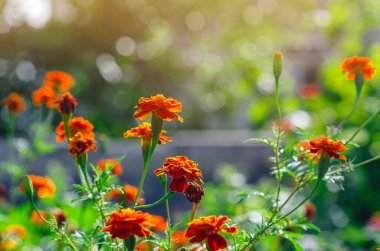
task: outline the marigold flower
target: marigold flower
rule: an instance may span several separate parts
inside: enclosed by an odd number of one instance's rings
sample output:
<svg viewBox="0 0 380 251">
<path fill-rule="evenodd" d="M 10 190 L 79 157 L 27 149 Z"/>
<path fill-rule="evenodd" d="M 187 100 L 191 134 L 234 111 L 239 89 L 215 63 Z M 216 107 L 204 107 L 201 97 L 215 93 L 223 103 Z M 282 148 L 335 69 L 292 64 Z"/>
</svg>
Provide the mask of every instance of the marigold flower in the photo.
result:
<svg viewBox="0 0 380 251">
<path fill-rule="evenodd" d="M 112 173 L 118 176 L 120 176 L 122 174 L 123 170 L 121 165 L 119 161 L 115 166 L 114 163 L 118 160 L 114 159 L 102 159 L 97 162 L 97 167 L 102 170 L 104 171 L 106 168 L 107 164 L 112 166 L 113 165 L 114 165 L 112 169 Z"/>
<path fill-rule="evenodd" d="M 223 237 L 218 233 L 221 232 L 233 234 L 237 234 L 238 230 L 236 226 L 227 227 L 223 227 L 223 225 L 231 220 L 226 216 L 220 216 L 217 218 L 213 215 L 211 216 L 201 217 L 192 221 L 188 224 L 188 228 L 186 229 L 185 236 L 190 239 L 190 243 L 200 243 L 206 240 L 208 246 L 210 250 L 215 251 L 221 249 L 225 249 L 227 246 L 227 242 L 224 237 Z"/>
<path fill-rule="evenodd" d="M 60 91 L 66 91 L 70 90 L 74 83 L 74 80 L 71 75 L 65 72 L 59 71 L 51 71 L 46 73 L 44 81 L 44 86 L 47 86 L 56 89 Z"/>
<path fill-rule="evenodd" d="M 150 230 L 154 232 L 165 232 L 167 228 L 166 220 L 161 216 L 157 215 L 151 215 L 151 219 L 150 220 L 154 225 Z"/>
<path fill-rule="evenodd" d="M 183 122 L 183 118 L 175 112 L 182 112 L 182 106 L 181 102 L 169 97 L 169 98 L 164 97 L 162 94 L 158 94 L 147 99 L 143 97 L 139 99 L 138 104 L 135 108 L 139 108 L 134 114 L 134 118 L 139 118 L 140 120 L 144 120 L 151 114 L 149 113 L 156 112 L 157 116 L 166 121 L 170 121 L 175 118 L 182 122 Z"/>
<path fill-rule="evenodd" d="M 190 182 L 186 183 L 188 184 L 187 188 L 184 193 L 188 201 L 192 202 L 193 203 L 199 204 L 204 194 L 204 190 L 200 185 L 195 182 Z"/>
<path fill-rule="evenodd" d="M 131 235 L 135 235 L 141 237 L 146 236 L 150 236 L 151 232 L 148 228 L 156 225 L 151 222 L 151 215 L 148 213 L 144 213 L 141 211 L 136 211 L 130 208 L 125 208 L 127 209 L 122 209 L 117 212 L 113 212 L 110 217 L 106 223 L 106 227 L 102 228 L 102 232 L 109 232 L 113 238 L 128 239 Z"/>
<path fill-rule="evenodd" d="M 322 154 L 327 154 L 329 157 L 334 158 L 340 159 L 345 161 L 346 157 L 342 155 L 338 154 L 338 152 L 343 152 L 347 150 L 347 149 L 344 145 L 343 147 L 342 141 L 335 141 L 330 139 L 325 136 L 324 137 L 316 138 L 310 141 L 310 149 L 307 151 L 315 155 L 312 156 L 315 157 L 319 159 L 321 158 Z"/>
<path fill-rule="evenodd" d="M 126 131 L 124 134 L 124 138 L 128 138 L 133 137 L 141 138 L 141 145 L 142 145 L 144 140 L 152 140 L 152 133 L 151 124 L 147 122 L 142 123 L 144 124 L 139 125 L 139 126 Z M 172 138 L 164 135 L 166 132 L 165 130 L 161 130 L 158 140 L 158 144 L 163 144 L 167 143 L 164 141 L 172 142 Z"/>
<path fill-rule="evenodd" d="M 75 98 L 69 93 L 67 93 L 69 92 L 62 94 L 58 100 L 54 103 L 58 104 L 58 112 L 65 114 L 72 114 L 75 110 L 76 105 L 77 107 L 77 102 Z"/>
<path fill-rule="evenodd" d="M 137 195 L 138 189 L 137 187 L 130 185 L 124 185 L 123 189 L 125 194 L 125 199 L 130 202 L 134 202 L 135 199 Z M 121 199 L 122 194 L 120 190 L 116 189 L 108 193 L 106 196 L 107 199 L 111 200 L 115 198 Z M 141 205 L 145 203 L 145 200 L 142 198 L 140 198 L 138 204 Z"/>
<path fill-rule="evenodd" d="M 36 211 L 33 211 L 30 216 L 31 223 L 32 222 L 40 225 L 44 224 L 44 222 L 39 216 Z M 47 217 L 47 213 L 44 211 L 39 211 L 39 213 L 42 217 L 46 219 Z"/>
<path fill-rule="evenodd" d="M 2 104 L 7 107 L 10 112 L 15 113 L 19 113 L 24 111 L 25 109 L 25 105 L 24 98 L 20 96 L 20 95 L 14 92 L 12 92 L 8 97 L 3 100 Z"/>
<path fill-rule="evenodd" d="M 67 216 L 61 209 L 57 208 L 59 209 L 54 209 L 52 212 L 52 214 L 54 217 L 57 223 L 57 224 L 59 227 L 62 226 L 67 219 Z"/>
<path fill-rule="evenodd" d="M 27 235 L 26 228 L 21 225 L 18 224 L 14 225 L 10 225 L 6 228 L 5 232 L 5 236 L 9 238 L 9 237 L 14 236 L 20 239 L 22 239 L 26 237 Z"/>
<path fill-rule="evenodd" d="M 33 175 L 29 175 L 29 177 L 32 183 L 33 188 L 37 194 L 38 198 L 54 197 L 55 192 L 56 188 L 55 184 L 53 182 L 49 177 L 45 177 Z M 24 192 L 24 188 L 22 182 L 20 185 L 20 190 Z"/>
<path fill-rule="evenodd" d="M 146 242 L 144 241 L 139 243 L 135 246 L 135 250 L 142 251 L 152 251 L 150 250 L 159 251 L 164 251 L 164 249 L 150 242 Z"/>
<path fill-rule="evenodd" d="M 47 108 L 52 109 L 56 108 L 57 106 L 56 101 L 57 97 L 57 93 L 56 92 L 53 88 L 47 86 L 43 86 L 33 92 L 32 94 L 32 98 L 34 106 L 40 106 L 45 105 Z"/>
<path fill-rule="evenodd" d="M 341 65 L 341 71 L 343 72 L 347 72 L 346 79 L 349 80 L 354 80 L 356 76 L 356 74 L 362 74 L 363 78 L 366 80 L 370 80 L 374 79 L 375 72 L 376 70 L 372 64 L 370 59 L 366 57 L 364 57 L 352 56 L 354 57 L 346 58 Z"/>
<path fill-rule="evenodd" d="M 185 235 L 185 231 L 182 231 L 178 230 L 174 232 L 173 232 L 172 236 L 172 240 L 174 249 L 178 249 L 178 248 L 183 246 L 187 244 L 187 239 Z"/>
<path fill-rule="evenodd" d="M 77 132 L 81 132 L 84 137 L 88 137 L 93 138 L 94 136 L 93 130 L 94 128 L 93 124 L 90 121 L 86 120 L 82 117 L 74 117 L 68 122 L 68 126 L 69 134 L 72 136 L 76 134 Z M 64 122 L 61 122 L 56 128 L 55 130 L 57 134 L 56 139 L 57 142 L 61 142 L 65 140 L 66 140 L 65 128 L 64 127 Z"/>
<path fill-rule="evenodd" d="M 78 158 L 91 150 L 96 151 L 96 145 L 95 140 L 91 137 L 85 137 L 81 132 L 77 132 L 74 137 L 70 138 L 69 141 L 69 153 L 75 157 L 76 158 Z"/>
<path fill-rule="evenodd" d="M 309 202 L 304 205 L 305 209 L 304 215 L 307 219 L 307 220 L 311 222 L 312 221 L 313 221 L 316 215 L 316 208 L 313 203 Z"/>
<path fill-rule="evenodd" d="M 15 240 L 9 239 L 3 239 L 1 240 L 0 241 L 0 250 L 8 250 L 15 249 L 17 245 L 17 242 Z"/>
<path fill-rule="evenodd" d="M 190 160 L 184 156 L 178 156 L 166 158 L 165 162 L 162 167 L 155 170 L 154 174 L 157 176 L 164 174 L 168 174 L 173 178 L 169 186 L 169 189 L 174 192 L 179 192 L 184 193 L 188 186 L 186 179 L 194 181 L 198 181 L 203 184 L 202 176 L 202 172 L 197 168 L 198 164 Z"/>
</svg>

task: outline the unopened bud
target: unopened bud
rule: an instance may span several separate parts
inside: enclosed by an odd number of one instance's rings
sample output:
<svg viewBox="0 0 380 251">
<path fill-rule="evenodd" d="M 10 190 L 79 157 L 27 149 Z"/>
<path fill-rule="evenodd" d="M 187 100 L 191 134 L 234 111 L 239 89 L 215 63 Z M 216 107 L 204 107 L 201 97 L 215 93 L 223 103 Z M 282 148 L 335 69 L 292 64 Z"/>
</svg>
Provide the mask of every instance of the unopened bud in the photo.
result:
<svg viewBox="0 0 380 251">
<path fill-rule="evenodd" d="M 187 188 L 184 193 L 188 201 L 192 202 L 193 203 L 199 204 L 200 201 L 204 194 L 204 189 L 198 184 L 194 182 L 188 182 L 188 184 Z"/>
<path fill-rule="evenodd" d="M 77 106 L 77 102 L 75 98 L 69 93 L 68 92 L 61 95 L 61 96 L 56 102 L 58 105 L 58 111 L 63 114 L 70 115 L 75 111 L 75 107 Z"/>
<path fill-rule="evenodd" d="M 22 183 L 23 189 L 26 194 L 30 200 L 33 200 L 33 193 L 34 193 L 33 189 L 32 182 L 29 176 L 28 177 L 27 175 L 22 178 Z"/>
<path fill-rule="evenodd" d="M 282 59 L 283 57 L 281 52 L 277 51 L 276 51 L 273 56 L 273 72 L 276 79 L 277 80 L 279 79 L 282 72 Z"/>
</svg>

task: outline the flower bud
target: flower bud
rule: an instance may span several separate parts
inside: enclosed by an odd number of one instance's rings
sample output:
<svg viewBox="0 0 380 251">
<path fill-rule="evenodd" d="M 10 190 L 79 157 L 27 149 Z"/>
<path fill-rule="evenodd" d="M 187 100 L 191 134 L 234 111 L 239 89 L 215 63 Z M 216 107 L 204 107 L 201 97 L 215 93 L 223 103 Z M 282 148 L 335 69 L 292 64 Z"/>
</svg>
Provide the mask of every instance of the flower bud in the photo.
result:
<svg viewBox="0 0 380 251">
<path fill-rule="evenodd" d="M 276 79 L 277 80 L 278 80 L 282 72 L 282 57 L 283 57 L 281 52 L 277 51 L 276 51 L 273 56 L 273 72 Z"/>
<path fill-rule="evenodd" d="M 31 201 L 33 200 L 33 196 L 34 192 L 33 189 L 32 182 L 29 176 L 28 177 L 27 175 L 22 178 L 22 185 L 25 192 L 28 197 Z"/>
<path fill-rule="evenodd" d="M 192 202 L 193 203 L 199 204 L 200 201 L 204 194 L 204 190 L 200 185 L 195 182 L 188 182 L 187 185 L 188 185 L 187 188 L 184 193 L 188 201 Z"/>
</svg>

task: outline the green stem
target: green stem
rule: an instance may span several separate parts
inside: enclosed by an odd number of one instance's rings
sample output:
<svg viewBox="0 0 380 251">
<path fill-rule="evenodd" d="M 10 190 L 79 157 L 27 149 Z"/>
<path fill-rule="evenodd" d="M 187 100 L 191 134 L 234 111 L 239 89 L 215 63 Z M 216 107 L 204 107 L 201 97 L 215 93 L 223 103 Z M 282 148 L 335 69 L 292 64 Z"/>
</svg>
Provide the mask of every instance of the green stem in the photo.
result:
<svg viewBox="0 0 380 251">
<path fill-rule="evenodd" d="M 150 204 L 143 205 L 139 205 L 135 206 L 135 209 L 144 209 L 153 207 L 158 205 L 172 197 L 175 194 L 171 191 L 170 191 L 167 193 L 161 198 L 155 202 Z"/>
<path fill-rule="evenodd" d="M 367 124 L 373 120 L 376 116 L 380 114 L 380 110 L 379 110 L 375 113 L 364 122 L 355 132 L 350 138 L 351 139 L 347 140 L 346 144 L 350 143 L 357 135 Z"/>
<path fill-rule="evenodd" d="M 279 152 L 281 135 L 282 125 L 282 119 L 280 103 L 279 96 L 279 78 L 276 77 L 275 80 L 276 90 L 275 97 L 277 110 L 278 116 L 278 128 L 276 140 L 276 149 L 275 153 L 276 157 L 276 166 L 278 179 L 277 180 L 277 186 L 276 201 L 276 205 L 275 212 L 277 212 L 279 203 L 279 198 L 281 190 L 281 180 L 280 163 L 280 159 Z"/>
<path fill-rule="evenodd" d="M 359 163 L 352 166 L 349 166 L 345 168 L 340 170 L 336 170 L 328 173 L 330 175 L 332 174 L 339 173 L 347 171 L 352 170 L 360 166 L 367 164 L 376 160 L 380 159 L 380 155 L 378 155 L 374 157 Z"/>
<path fill-rule="evenodd" d="M 167 218 L 167 231 L 168 247 L 168 251 L 170 251 L 171 247 L 171 230 L 170 232 L 171 226 L 171 218 L 170 213 L 169 200 L 167 199 L 166 198 L 165 203 Z M 168 181 L 167 175 L 165 175 L 165 181 L 163 185 L 165 193 L 167 194 L 168 192 L 167 183 Z M 171 192 L 171 191 L 169 192 L 170 194 Z"/>
<path fill-rule="evenodd" d="M 9 157 L 11 161 L 13 161 L 15 157 L 14 155 L 14 151 L 16 150 L 14 146 L 14 141 L 15 123 L 15 118 L 16 118 L 14 113 L 8 111 L 8 120 L 7 135 L 7 139 L 9 150 Z"/>
<path fill-rule="evenodd" d="M 356 92 L 356 96 L 354 104 L 351 111 L 350 112 L 342 121 L 336 128 L 334 132 L 335 135 L 340 129 L 342 129 L 347 120 L 348 120 L 353 113 L 355 111 L 359 101 L 362 87 L 361 85 L 357 85 Z"/>
<path fill-rule="evenodd" d="M 138 189 L 138 190 L 137 194 L 133 203 L 133 207 L 131 208 L 135 208 L 141 196 L 141 194 L 144 183 L 149 167 L 150 161 L 156 146 L 158 142 L 158 135 L 153 135 L 152 140 L 152 144 L 149 151 L 148 157 L 145 159 L 144 160 L 144 167 L 143 172 Z"/>
</svg>

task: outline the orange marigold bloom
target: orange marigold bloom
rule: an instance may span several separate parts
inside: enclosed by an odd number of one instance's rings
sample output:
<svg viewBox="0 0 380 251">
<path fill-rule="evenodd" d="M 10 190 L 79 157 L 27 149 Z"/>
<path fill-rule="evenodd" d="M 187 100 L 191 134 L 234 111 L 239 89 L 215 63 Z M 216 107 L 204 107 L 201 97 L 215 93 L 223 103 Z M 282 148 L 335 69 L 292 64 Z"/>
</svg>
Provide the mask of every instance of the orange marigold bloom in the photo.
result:
<svg viewBox="0 0 380 251">
<path fill-rule="evenodd" d="M 102 159 L 97 162 L 97 167 L 102 170 L 104 171 L 106 168 L 107 164 L 112 166 L 113 165 L 114 165 L 112 169 L 112 173 L 118 176 L 120 176 L 122 174 L 123 170 L 121 165 L 119 161 L 115 166 L 114 164 L 116 161 L 116 159 Z"/>
<path fill-rule="evenodd" d="M 321 158 L 322 154 L 326 154 L 332 158 L 335 158 L 340 159 L 345 161 L 346 157 L 342 155 L 338 154 L 338 152 L 343 152 L 347 150 L 347 149 L 342 143 L 342 141 L 335 141 L 330 139 L 325 136 L 324 137 L 316 138 L 310 141 L 310 148 L 308 151 L 313 154 L 314 154 L 313 157 L 317 157 L 319 159 Z"/>
<path fill-rule="evenodd" d="M 82 117 L 73 117 L 68 123 L 69 130 L 69 134 L 72 136 L 76 134 L 77 132 L 81 132 L 84 137 L 88 137 L 93 138 L 94 136 L 93 130 L 94 128 L 93 124 L 90 121 L 86 120 Z M 66 136 L 63 122 L 61 122 L 56 128 L 55 130 L 58 135 L 56 136 L 56 140 L 57 142 L 61 142 L 65 140 Z"/>
<path fill-rule="evenodd" d="M 47 108 L 52 109 L 57 107 L 56 101 L 57 97 L 57 94 L 53 88 L 47 86 L 43 86 L 33 92 L 32 95 L 33 104 L 36 106 L 38 106 L 45 105 Z"/>
<path fill-rule="evenodd" d="M 151 140 L 152 138 L 152 133 L 151 124 L 147 122 L 142 123 L 144 124 L 139 125 L 139 126 L 126 131 L 123 136 L 124 136 L 124 138 L 136 137 L 141 138 L 141 145 L 142 145 L 144 140 Z M 166 132 L 166 130 L 161 130 L 161 131 L 159 135 L 158 144 L 163 144 L 167 143 L 164 141 L 172 142 L 172 138 L 164 135 Z"/>
<path fill-rule="evenodd" d="M 130 185 L 124 185 L 123 189 L 125 194 L 125 199 L 130 202 L 134 202 L 135 199 L 137 195 L 138 189 L 137 187 Z M 110 200 L 116 198 L 121 199 L 122 194 L 120 190 L 116 189 L 114 190 L 113 190 L 107 194 L 106 198 Z M 145 203 L 145 200 L 142 198 L 140 198 L 138 204 L 141 205 Z"/>
<path fill-rule="evenodd" d="M 220 216 L 217 218 L 213 215 L 211 216 L 201 217 L 190 222 L 186 231 L 185 236 L 190 239 L 190 243 L 202 243 L 205 239 L 210 250 L 215 251 L 221 249 L 225 249 L 227 246 L 227 241 L 218 232 L 223 232 L 233 234 L 237 234 L 238 230 L 237 226 L 227 227 L 223 227 L 223 225 L 231 220 L 226 216 Z"/>
<path fill-rule="evenodd" d="M 198 164 L 190 160 L 184 156 L 178 156 L 166 158 L 165 162 L 162 167 L 155 170 L 154 174 L 157 176 L 164 174 L 169 174 L 173 178 L 169 186 L 169 189 L 174 192 L 179 192 L 184 193 L 188 185 L 186 179 L 194 181 L 198 181 L 203 184 L 202 176 L 202 172 L 198 168 Z"/>
<path fill-rule="evenodd" d="M 151 232 L 148 228 L 155 226 L 155 224 L 151 222 L 151 215 L 148 213 L 144 213 L 141 211 L 136 211 L 130 208 L 120 209 L 118 212 L 113 212 L 110 217 L 106 223 L 106 227 L 102 228 L 102 232 L 109 232 L 113 238 L 126 239 L 132 235 L 135 235 L 141 237 L 146 236 L 150 236 Z"/>
<path fill-rule="evenodd" d="M 149 97 L 148 99 L 143 97 L 139 99 L 138 104 L 135 108 L 139 108 L 134 114 L 134 118 L 139 118 L 140 120 L 144 120 L 151 114 L 149 113 L 156 112 L 157 116 L 166 121 L 170 121 L 175 118 L 182 122 L 183 122 L 183 118 L 175 112 L 182 112 L 182 103 L 172 98 L 167 98 L 161 94 Z"/>
<path fill-rule="evenodd" d="M 14 92 L 12 92 L 8 97 L 3 100 L 2 104 L 7 107 L 10 112 L 15 113 L 19 113 L 24 111 L 25 109 L 25 105 L 24 98 L 18 94 Z"/>
<path fill-rule="evenodd" d="M 157 215 L 151 215 L 151 221 L 154 225 L 150 230 L 154 232 L 165 232 L 167 228 L 166 220 L 161 216 Z"/>
<path fill-rule="evenodd" d="M 66 114 L 70 114 L 74 112 L 77 105 L 77 102 L 75 98 L 68 92 L 63 94 L 62 94 L 58 100 L 56 102 L 58 105 L 58 112 Z"/>
<path fill-rule="evenodd" d="M 358 74 L 362 74 L 363 78 L 366 80 L 370 80 L 374 79 L 375 72 L 376 70 L 372 64 L 370 59 L 366 57 L 362 57 L 354 56 L 349 58 L 345 59 L 341 65 L 341 71 L 343 72 L 347 72 L 346 78 L 347 80 L 351 80 L 355 79 L 357 73 Z"/>
<path fill-rule="evenodd" d="M 27 235 L 26 229 L 21 225 L 17 224 L 15 225 L 10 225 L 6 228 L 5 232 L 5 236 L 9 238 L 9 237 L 14 236 L 20 239 L 22 239 L 26 237 Z"/>
<path fill-rule="evenodd" d="M 187 244 L 187 239 L 185 235 L 185 231 L 181 231 L 177 230 L 178 231 L 173 232 L 172 237 L 173 244 L 175 248 L 178 248 L 182 246 Z"/>
<path fill-rule="evenodd" d="M 33 211 L 30 216 L 30 218 L 31 222 L 36 223 L 41 225 L 45 223 L 44 222 L 39 216 L 36 211 Z M 47 213 L 44 211 L 39 211 L 40 215 L 44 218 L 46 219 L 47 217 Z"/>
<path fill-rule="evenodd" d="M 50 197 L 54 197 L 54 192 L 55 194 L 56 187 L 52 180 L 48 177 L 45 177 L 33 175 L 29 175 L 29 177 L 32 183 L 33 188 L 37 194 L 38 197 L 43 198 Z M 24 188 L 22 182 L 20 185 L 20 190 L 24 192 Z"/>
<path fill-rule="evenodd" d="M 141 242 L 135 246 L 135 250 L 142 251 L 149 251 L 153 250 L 158 251 L 164 251 L 164 249 L 160 247 L 159 247 L 154 244 L 150 242 L 146 242 L 144 241 L 142 242 Z"/>
<path fill-rule="evenodd" d="M 69 143 L 69 153 L 75 157 L 76 158 L 78 158 L 91 150 L 96 151 L 96 145 L 95 140 L 91 137 L 84 137 L 82 133 L 81 132 L 77 132 L 74 137 L 70 138 Z"/>
<path fill-rule="evenodd" d="M 51 71 L 46 73 L 44 82 L 44 86 L 47 86 L 56 89 L 60 91 L 66 91 L 70 90 L 74 83 L 74 80 L 71 75 L 65 72 L 59 71 Z"/>
</svg>

